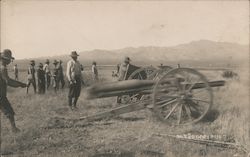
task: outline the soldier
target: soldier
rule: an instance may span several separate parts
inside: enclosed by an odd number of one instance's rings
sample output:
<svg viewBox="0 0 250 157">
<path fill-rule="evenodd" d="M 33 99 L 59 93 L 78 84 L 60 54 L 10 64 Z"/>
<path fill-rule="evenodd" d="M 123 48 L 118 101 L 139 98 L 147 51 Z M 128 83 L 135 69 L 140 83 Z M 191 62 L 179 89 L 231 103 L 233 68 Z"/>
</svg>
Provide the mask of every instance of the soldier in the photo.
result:
<svg viewBox="0 0 250 157">
<path fill-rule="evenodd" d="M 16 63 L 14 67 L 14 72 L 15 80 L 18 80 L 18 68 Z"/>
<path fill-rule="evenodd" d="M 58 63 L 60 63 L 56 60 L 55 59 L 53 63 L 54 65 L 52 76 L 53 78 L 53 84 L 54 90 L 56 93 L 59 87 L 58 75 L 59 71 Z"/>
<path fill-rule="evenodd" d="M 66 75 L 69 82 L 69 86 L 68 103 L 69 107 L 73 110 L 74 108 L 77 109 L 76 104 L 78 99 L 80 95 L 81 89 L 82 80 L 82 76 L 81 72 L 83 68 L 82 66 L 77 59 L 78 55 L 79 56 L 76 51 L 72 51 L 70 56 L 71 56 L 72 59 L 67 63 L 67 68 Z M 72 105 L 73 103 L 73 107 Z"/>
<path fill-rule="evenodd" d="M 119 78 L 118 79 L 119 81 L 126 80 L 127 72 L 129 67 L 130 61 L 131 61 L 129 57 L 125 57 L 124 62 L 125 63 L 120 64 L 119 69 Z"/>
<path fill-rule="evenodd" d="M 63 69 L 62 65 L 62 61 L 60 59 L 58 66 L 58 83 L 60 84 L 61 82 L 61 86 L 63 90 L 65 84 L 64 77 Z"/>
<path fill-rule="evenodd" d="M 43 69 L 43 64 L 41 63 L 40 62 L 39 67 L 37 71 L 38 86 L 38 93 L 40 94 L 44 94 L 45 92 L 45 71 Z"/>
<path fill-rule="evenodd" d="M 30 61 L 30 65 L 28 69 L 28 80 L 27 85 L 26 92 L 28 95 L 28 90 L 31 84 L 32 84 L 32 85 L 34 89 L 34 93 L 36 93 L 36 85 L 35 70 L 35 62 L 36 61 L 32 60 Z"/>
<path fill-rule="evenodd" d="M 98 72 L 97 68 L 96 63 L 97 62 L 93 61 L 92 66 L 92 77 L 95 82 L 98 81 Z"/>
<path fill-rule="evenodd" d="M 134 65 L 130 64 L 131 59 L 129 57 L 125 57 L 124 62 L 120 64 L 119 72 L 118 81 L 127 80 L 132 73 L 136 70 L 140 68 L 141 67 L 138 67 Z M 143 72 L 140 72 L 140 74 L 137 74 L 141 76 L 141 79 L 146 79 L 147 75 L 146 75 L 145 71 L 141 71 Z M 121 103 L 121 98 L 119 95 L 117 98 L 117 103 Z M 141 96 L 142 95 L 138 95 L 137 98 L 139 99 Z"/>
<path fill-rule="evenodd" d="M 13 59 L 11 50 L 7 49 L 6 49 L 1 53 L 0 54 L 1 67 L 0 70 L 0 107 L 2 111 L 9 120 L 11 125 L 12 131 L 13 132 L 15 133 L 20 131 L 16 126 L 14 116 L 15 113 L 10 103 L 7 98 L 7 85 L 13 87 L 20 87 L 25 88 L 26 86 L 26 84 L 19 82 L 8 77 L 7 67 Z"/>
<path fill-rule="evenodd" d="M 51 82 L 51 74 L 49 64 L 50 63 L 48 59 L 45 61 L 45 63 L 43 69 L 45 72 L 46 85 L 47 91 L 49 87 Z"/>
<path fill-rule="evenodd" d="M 120 66 L 120 64 L 117 64 L 117 72 L 116 70 L 117 74 L 119 74 Z"/>
</svg>

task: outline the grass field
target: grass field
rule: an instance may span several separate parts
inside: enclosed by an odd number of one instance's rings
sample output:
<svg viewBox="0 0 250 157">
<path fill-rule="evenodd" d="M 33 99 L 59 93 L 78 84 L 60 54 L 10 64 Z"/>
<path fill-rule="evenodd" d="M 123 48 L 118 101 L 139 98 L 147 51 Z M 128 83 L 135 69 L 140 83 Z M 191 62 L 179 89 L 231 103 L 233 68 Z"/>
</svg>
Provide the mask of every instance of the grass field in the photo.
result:
<svg viewBox="0 0 250 157">
<path fill-rule="evenodd" d="M 200 122 L 191 126 L 180 127 L 171 127 L 158 121 L 154 118 L 149 110 L 143 110 L 125 114 L 116 118 L 103 120 L 90 123 L 79 121 L 73 124 L 71 121 L 63 121 L 58 117 L 75 118 L 92 114 L 98 111 L 103 111 L 109 109 L 115 105 L 115 98 L 110 98 L 91 100 L 85 100 L 81 96 L 78 102 L 79 110 L 75 111 L 69 110 L 67 104 L 67 88 L 55 94 L 52 89 L 44 95 L 34 95 L 31 87 L 30 92 L 27 96 L 24 89 L 15 89 L 9 88 L 8 92 L 8 97 L 16 113 L 16 121 L 17 125 L 22 131 L 15 135 L 11 133 L 8 121 L 2 114 L 1 143 L 2 156 L 21 156 L 28 157 L 39 156 L 37 157 L 52 156 L 58 157 L 65 156 L 71 157 L 77 156 L 106 157 L 110 156 L 127 157 L 153 157 L 169 157 L 206 156 L 210 157 L 215 156 L 246 156 L 246 154 L 236 150 L 197 144 L 160 137 L 152 135 L 157 133 L 166 134 L 173 134 L 196 133 L 208 135 L 222 135 L 235 141 L 250 150 L 249 108 L 249 83 L 248 68 L 242 68 L 236 72 L 240 75 L 239 80 L 229 79 L 224 87 L 214 88 L 214 104 L 210 114 L 210 120 Z M 205 71 L 203 73 L 211 80 L 222 79 L 221 74 L 223 72 Z M 112 71 L 102 70 L 100 76 L 102 81 L 112 81 L 111 75 Z M 88 72 L 85 72 L 84 76 L 86 84 L 91 84 Z M 20 79 L 24 81 L 26 76 L 23 72 Z"/>
</svg>

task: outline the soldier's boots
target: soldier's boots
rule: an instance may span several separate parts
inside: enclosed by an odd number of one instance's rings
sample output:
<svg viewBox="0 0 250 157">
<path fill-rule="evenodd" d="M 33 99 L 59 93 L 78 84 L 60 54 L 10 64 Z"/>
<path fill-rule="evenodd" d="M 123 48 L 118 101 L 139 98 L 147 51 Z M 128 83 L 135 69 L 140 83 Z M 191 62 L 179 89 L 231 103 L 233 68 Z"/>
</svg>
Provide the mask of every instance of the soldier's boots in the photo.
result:
<svg viewBox="0 0 250 157">
<path fill-rule="evenodd" d="M 13 133 L 17 133 L 20 132 L 20 129 L 16 127 L 14 116 L 10 116 L 8 117 L 10 121 L 11 127 Z"/>
<path fill-rule="evenodd" d="M 16 127 L 12 127 L 12 132 L 15 133 L 19 133 L 20 131 L 20 129 Z"/>
<path fill-rule="evenodd" d="M 71 110 L 73 110 L 72 101 L 72 97 L 68 97 L 68 104 Z"/>
<path fill-rule="evenodd" d="M 73 106 L 72 103 L 72 99 L 70 96 L 68 99 L 68 104 L 71 110 L 75 110 L 73 109 L 77 110 L 79 108 L 76 106 L 78 98 L 79 97 L 75 98 L 74 97 Z"/>
<path fill-rule="evenodd" d="M 77 96 L 74 100 L 73 105 L 75 109 L 78 109 L 76 105 L 77 103 L 78 98 Z"/>
</svg>

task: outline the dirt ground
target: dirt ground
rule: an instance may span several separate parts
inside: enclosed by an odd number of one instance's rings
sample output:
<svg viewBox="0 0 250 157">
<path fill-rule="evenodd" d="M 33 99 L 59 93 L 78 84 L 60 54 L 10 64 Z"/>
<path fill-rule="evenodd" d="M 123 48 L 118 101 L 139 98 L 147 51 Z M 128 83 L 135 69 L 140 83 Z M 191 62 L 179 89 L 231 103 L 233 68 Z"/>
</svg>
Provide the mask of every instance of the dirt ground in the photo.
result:
<svg viewBox="0 0 250 157">
<path fill-rule="evenodd" d="M 155 118 L 151 111 L 147 109 L 126 114 L 116 117 L 93 122 L 81 121 L 79 120 L 73 121 L 69 119 L 76 119 L 80 117 L 93 114 L 99 111 L 105 111 L 115 106 L 115 98 L 110 98 L 91 100 L 85 100 L 81 96 L 78 102 L 78 111 L 70 111 L 67 105 L 67 88 L 55 93 L 51 90 L 44 95 L 35 95 L 32 88 L 27 96 L 24 89 L 15 89 L 9 88 L 8 96 L 16 113 L 16 120 L 17 126 L 21 129 L 21 133 L 15 134 L 11 133 L 8 121 L 2 113 L 1 118 L 2 122 L 1 133 L 1 150 L 2 156 L 11 156 L 15 157 L 20 156 L 29 157 L 38 156 L 36 157 L 52 156 L 57 157 L 61 156 L 70 157 L 139 157 L 162 157 L 213 156 L 247 156 L 247 154 L 237 149 L 232 149 L 205 145 L 178 140 L 168 137 L 157 136 L 157 134 L 161 134 L 180 135 L 184 134 L 213 135 L 221 135 L 227 137 L 231 137 L 233 141 L 241 144 L 245 147 L 249 149 L 249 142 L 248 105 L 248 99 L 239 99 L 250 95 L 243 88 L 247 87 L 243 78 L 240 80 L 227 80 L 226 86 L 214 89 L 215 100 L 211 112 L 203 121 L 193 125 L 187 126 L 169 126 L 161 122 Z M 214 76 L 208 74 L 210 78 L 217 79 L 218 74 Z M 22 81 L 26 77 L 23 76 Z"/>
</svg>

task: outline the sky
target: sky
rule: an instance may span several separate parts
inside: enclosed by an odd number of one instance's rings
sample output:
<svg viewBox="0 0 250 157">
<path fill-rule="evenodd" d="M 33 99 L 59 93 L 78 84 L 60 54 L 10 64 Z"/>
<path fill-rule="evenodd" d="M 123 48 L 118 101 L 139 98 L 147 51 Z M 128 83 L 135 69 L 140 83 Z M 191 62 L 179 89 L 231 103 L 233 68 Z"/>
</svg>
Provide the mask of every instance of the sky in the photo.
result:
<svg viewBox="0 0 250 157">
<path fill-rule="evenodd" d="M 249 44 L 249 1 L 222 1 L 218 0 L 208 1 L 96 1 L 64 0 L 45 0 L 41 1 L 35 0 L 1 0 L 1 51 L 7 48 L 11 49 L 17 59 L 68 54 L 73 50 L 82 51 L 97 49 L 118 49 L 128 47 L 153 46 L 172 46 L 202 39 L 223 42 L 235 42 L 241 44 Z"/>
</svg>

